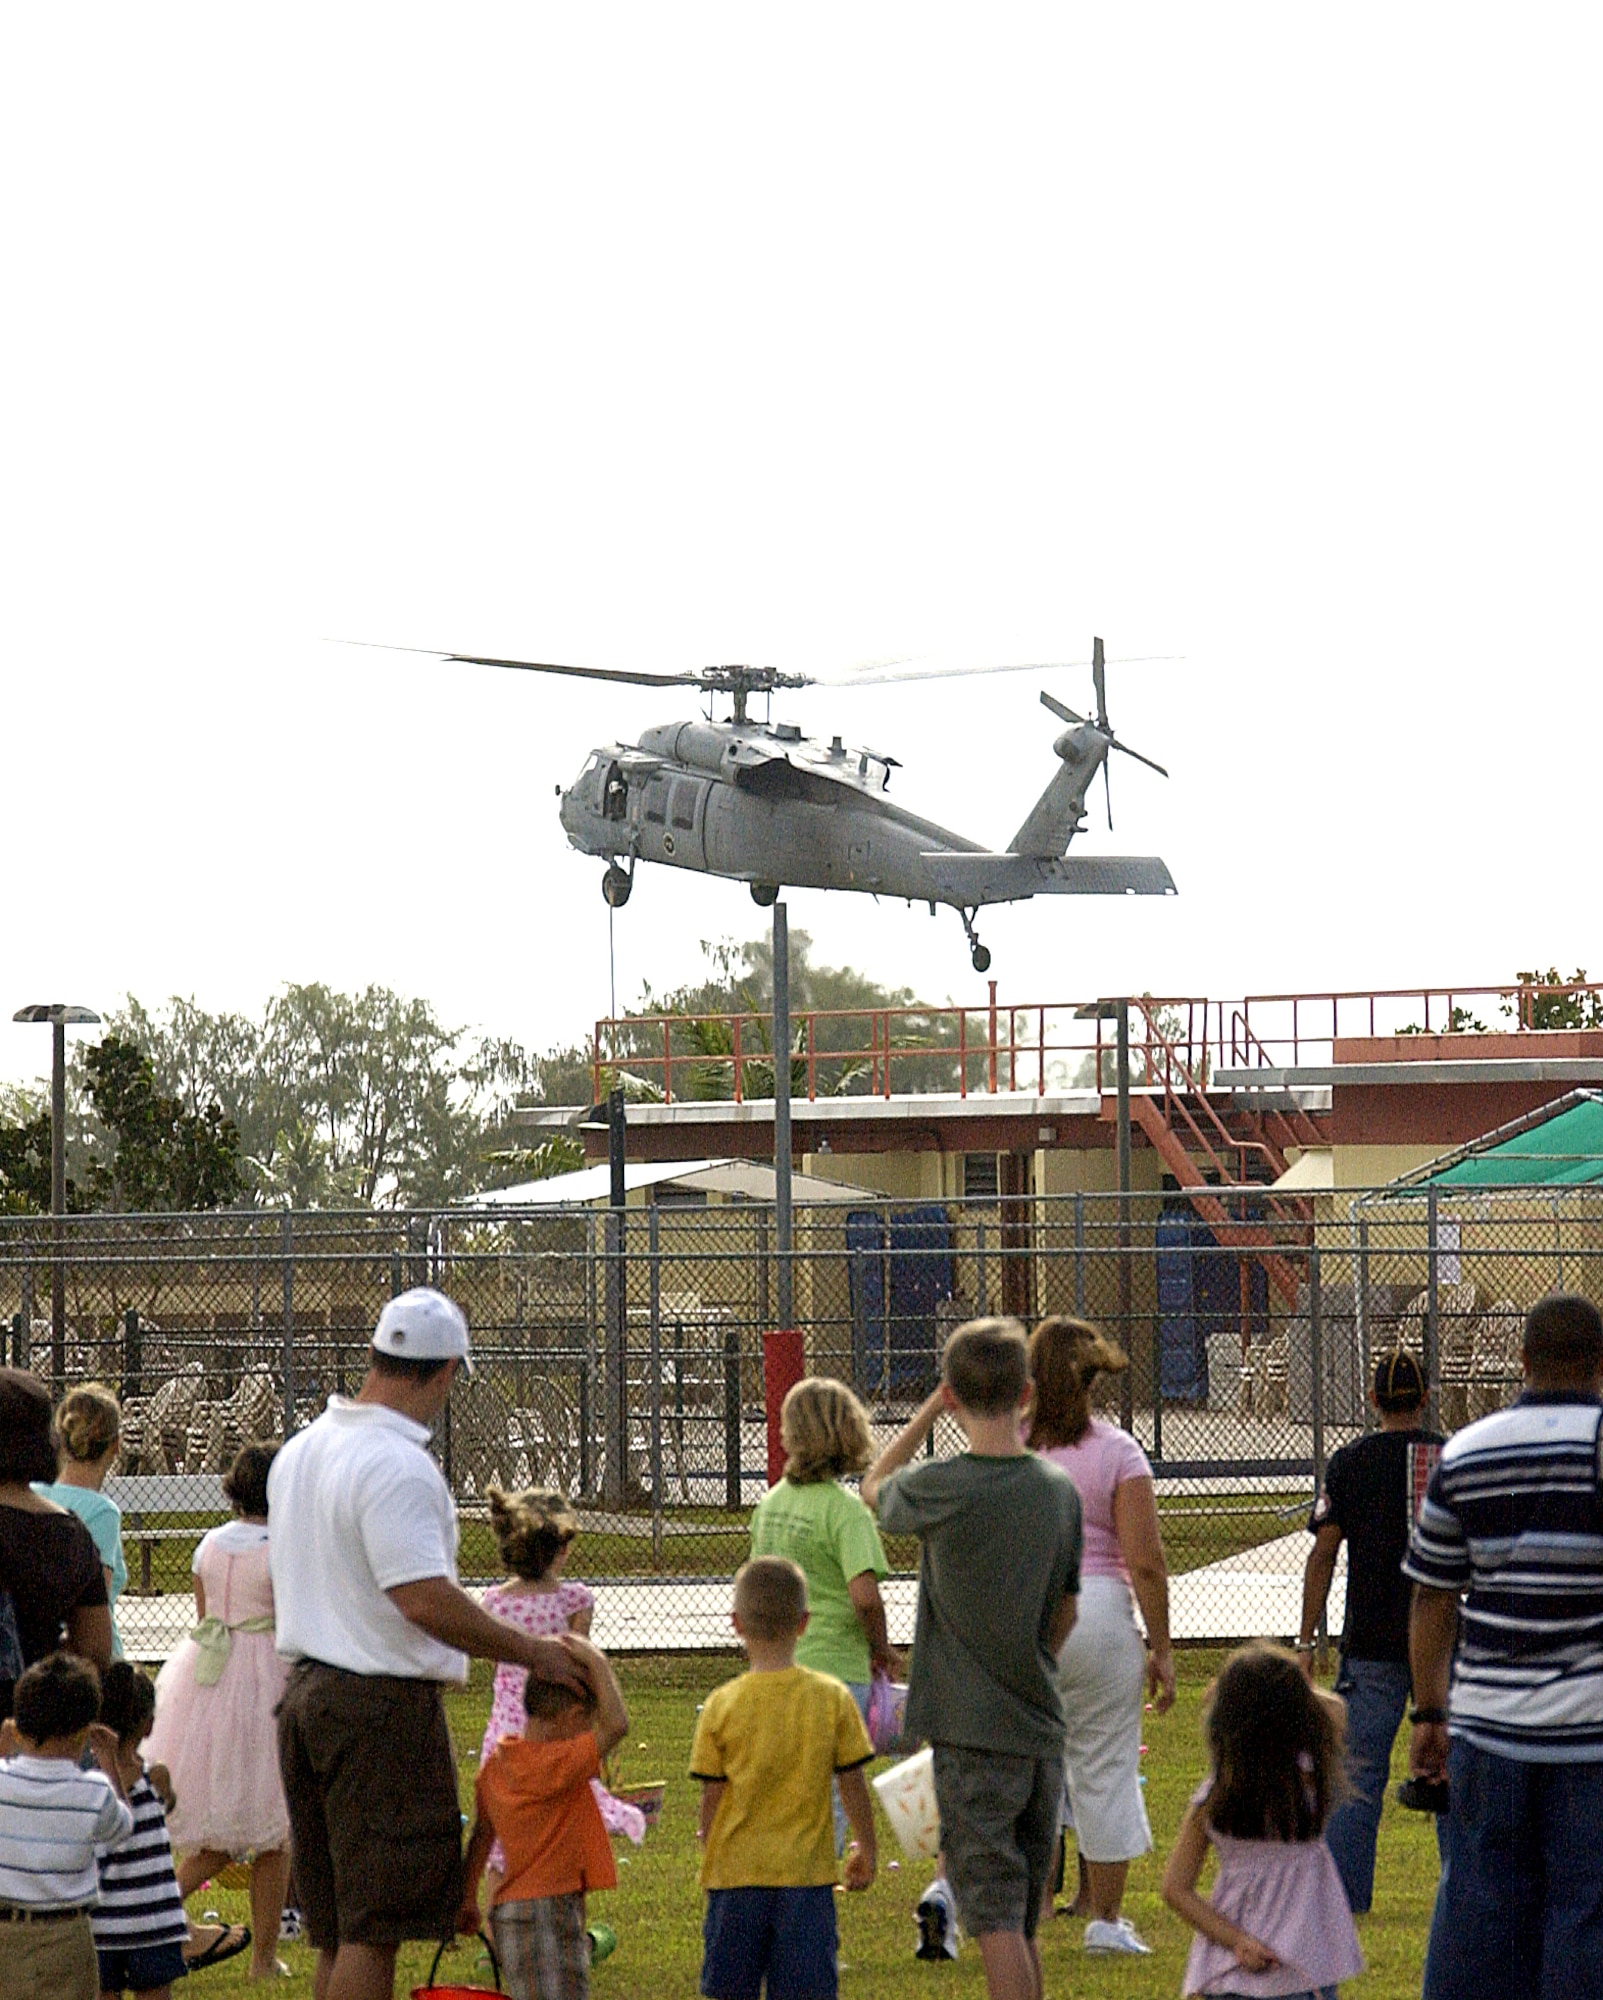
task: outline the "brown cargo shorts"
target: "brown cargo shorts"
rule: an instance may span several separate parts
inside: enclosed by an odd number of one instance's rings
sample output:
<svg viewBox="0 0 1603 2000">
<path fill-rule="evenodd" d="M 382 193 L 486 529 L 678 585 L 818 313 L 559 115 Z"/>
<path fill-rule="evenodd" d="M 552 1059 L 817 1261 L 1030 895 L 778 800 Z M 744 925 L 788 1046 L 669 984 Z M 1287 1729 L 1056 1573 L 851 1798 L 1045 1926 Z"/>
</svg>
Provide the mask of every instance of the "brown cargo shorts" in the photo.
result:
<svg viewBox="0 0 1603 2000">
<path fill-rule="evenodd" d="M 452 1935 L 462 1889 L 462 1846 L 455 1757 L 437 1682 L 361 1675 L 305 1659 L 294 1666 L 277 1712 L 279 1762 L 289 1813 L 294 1870 L 306 1932 L 316 1950 L 334 1950 L 341 1944 L 392 1945 L 411 1939 L 440 1939 Z"/>
</svg>

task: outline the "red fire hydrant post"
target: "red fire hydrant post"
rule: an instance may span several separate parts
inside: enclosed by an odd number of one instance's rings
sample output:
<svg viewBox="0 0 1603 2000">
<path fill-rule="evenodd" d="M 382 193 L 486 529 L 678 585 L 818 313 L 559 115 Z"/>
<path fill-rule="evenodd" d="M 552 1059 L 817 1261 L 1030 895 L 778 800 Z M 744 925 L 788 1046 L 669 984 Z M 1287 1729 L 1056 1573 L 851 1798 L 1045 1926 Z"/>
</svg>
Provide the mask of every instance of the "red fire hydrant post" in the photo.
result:
<svg viewBox="0 0 1603 2000">
<path fill-rule="evenodd" d="M 770 1486 L 777 1484 L 784 1474 L 786 1454 L 781 1435 L 781 1409 L 788 1390 L 806 1373 L 802 1331 L 798 1329 L 784 1329 L 765 1333 L 763 1340 L 765 1400 L 767 1428 L 767 1478 Z"/>
</svg>

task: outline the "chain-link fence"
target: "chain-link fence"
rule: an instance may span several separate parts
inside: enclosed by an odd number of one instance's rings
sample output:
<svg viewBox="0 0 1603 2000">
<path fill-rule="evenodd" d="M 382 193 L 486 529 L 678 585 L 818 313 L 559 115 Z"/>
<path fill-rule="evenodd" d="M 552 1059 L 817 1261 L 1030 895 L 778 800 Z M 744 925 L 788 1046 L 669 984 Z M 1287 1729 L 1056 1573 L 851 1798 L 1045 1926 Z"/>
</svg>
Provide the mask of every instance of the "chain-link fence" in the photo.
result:
<svg viewBox="0 0 1603 2000">
<path fill-rule="evenodd" d="M 224 1515 L 220 1476 L 242 1440 L 288 1435 L 362 1380 L 369 1334 L 386 1297 L 426 1281 L 459 1299 L 471 1323 L 476 1373 L 455 1390 L 435 1445 L 462 1512 L 462 1575 L 482 1583 L 499 1573 L 483 1501 L 488 1485 L 556 1485 L 576 1497 L 586 1526 L 569 1567 L 598 1587 L 597 1638 L 615 1648 L 672 1649 L 726 1641 L 729 1579 L 746 1552 L 745 1515 L 767 1484 L 762 1337 L 775 1326 L 779 1262 L 772 1209 L 756 1203 L 660 1203 L 648 1208 L 395 1214 L 274 1213 L 0 1220 L 0 1308 L 13 1364 L 33 1368 L 58 1391 L 87 1378 L 110 1383 L 124 1399 L 123 1453 L 107 1491 L 122 1505 L 130 1581 L 118 1619 L 130 1651 L 161 1653 L 187 1628 L 190 1559 L 200 1532 Z M 1557 1284 L 1603 1299 L 1603 1195 L 1585 1190 L 1324 1195 L 1295 1203 L 1257 1190 L 1211 1189 L 1206 1194 L 1010 1196 L 966 1203 L 847 1200 L 798 1208 L 789 1260 L 793 1313 L 811 1370 L 851 1382 L 887 1440 L 934 1383 L 944 1336 L 975 1313 L 1085 1313 L 1122 1342 L 1133 1365 L 1101 1385 L 1108 1416 L 1130 1428 L 1154 1461 L 1179 1639 L 1292 1632 L 1298 1620 L 1306 1511 L 1326 1457 L 1365 1426 L 1372 1357 L 1403 1341 L 1428 1363 L 1439 1420 L 1448 1430 L 1513 1398 L 1524 1307 Z M 911 1637 L 915 1549 L 890 1546 L 892 1636 Z M 51 1274 L 65 1266 L 66 1319 L 50 1323 Z M 932 1449 L 957 1449 L 956 1428 L 942 1423 Z"/>
</svg>

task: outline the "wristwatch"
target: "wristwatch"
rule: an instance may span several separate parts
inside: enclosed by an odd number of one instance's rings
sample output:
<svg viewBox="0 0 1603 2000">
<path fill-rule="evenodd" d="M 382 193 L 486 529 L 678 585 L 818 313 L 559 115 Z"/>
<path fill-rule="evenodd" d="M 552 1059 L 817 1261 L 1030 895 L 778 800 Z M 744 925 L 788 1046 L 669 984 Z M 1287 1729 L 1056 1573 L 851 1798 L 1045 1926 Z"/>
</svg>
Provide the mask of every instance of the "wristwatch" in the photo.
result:
<svg viewBox="0 0 1603 2000">
<path fill-rule="evenodd" d="M 1415 1706 L 1410 1709 L 1410 1721 L 1413 1726 L 1446 1724 L 1448 1718 L 1446 1709 L 1439 1706 Z"/>
</svg>

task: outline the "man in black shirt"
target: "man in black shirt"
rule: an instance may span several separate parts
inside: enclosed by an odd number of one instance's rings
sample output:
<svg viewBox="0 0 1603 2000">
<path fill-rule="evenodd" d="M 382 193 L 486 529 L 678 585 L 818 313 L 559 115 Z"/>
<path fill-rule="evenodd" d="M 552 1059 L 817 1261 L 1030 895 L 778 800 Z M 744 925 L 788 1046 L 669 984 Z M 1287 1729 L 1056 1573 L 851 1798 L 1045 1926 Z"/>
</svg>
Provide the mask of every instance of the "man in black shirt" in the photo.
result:
<svg viewBox="0 0 1603 2000">
<path fill-rule="evenodd" d="M 1364 1914 L 1371 1905 L 1378 1830 L 1394 1742 L 1410 1699 L 1408 1628 L 1411 1586 L 1400 1570 L 1412 1528 L 1444 1439 L 1419 1425 L 1427 1388 L 1420 1365 L 1401 1346 L 1378 1364 L 1371 1398 L 1381 1416 L 1381 1429 L 1342 1447 L 1331 1458 L 1308 1524 L 1315 1538 L 1305 1571 L 1299 1655 L 1311 1676 L 1315 1633 L 1324 1610 L 1340 1544 L 1348 1541 L 1346 1613 L 1336 1691 L 1347 1701 L 1345 1760 L 1351 1794 L 1332 1814 L 1324 1831 L 1352 1910 Z"/>
</svg>

